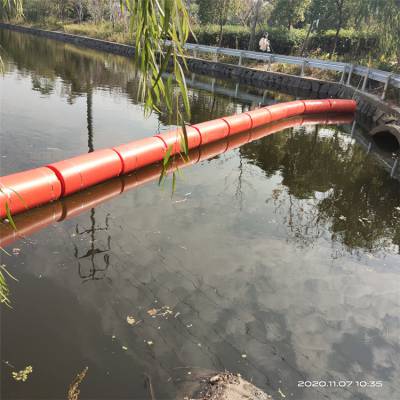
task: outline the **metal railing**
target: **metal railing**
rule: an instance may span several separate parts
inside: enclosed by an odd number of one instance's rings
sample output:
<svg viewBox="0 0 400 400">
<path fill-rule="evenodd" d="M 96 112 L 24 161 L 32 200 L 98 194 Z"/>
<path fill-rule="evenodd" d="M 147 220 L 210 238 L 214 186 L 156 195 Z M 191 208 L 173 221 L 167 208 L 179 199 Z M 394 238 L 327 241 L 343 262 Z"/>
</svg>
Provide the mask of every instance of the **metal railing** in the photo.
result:
<svg viewBox="0 0 400 400">
<path fill-rule="evenodd" d="M 205 53 L 212 54 L 214 61 L 218 61 L 220 55 L 238 58 L 238 65 L 242 65 L 244 59 L 262 61 L 260 62 L 268 63 L 269 69 L 273 63 L 289 64 L 301 66 L 301 76 L 305 76 L 305 71 L 306 67 L 332 71 L 341 73 L 340 83 L 350 85 L 352 76 L 357 75 L 363 79 L 361 90 L 366 91 L 368 80 L 372 80 L 384 84 L 383 91 L 381 97 L 383 101 L 386 97 L 390 85 L 398 90 L 400 87 L 400 75 L 380 70 L 358 65 L 335 61 L 322 60 L 316 59 L 259 52 L 216 47 L 198 44 L 186 43 L 185 49 L 192 52 L 196 59 L 199 53 Z M 167 44 L 171 44 L 168 40 Z"/>
</svg>

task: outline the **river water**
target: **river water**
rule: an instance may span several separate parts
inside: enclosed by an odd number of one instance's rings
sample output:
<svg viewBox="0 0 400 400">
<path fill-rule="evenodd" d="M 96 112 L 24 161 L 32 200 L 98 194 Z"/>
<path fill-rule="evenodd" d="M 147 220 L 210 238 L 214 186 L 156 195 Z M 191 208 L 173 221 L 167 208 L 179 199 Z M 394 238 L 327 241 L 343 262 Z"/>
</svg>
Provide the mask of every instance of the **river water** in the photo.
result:
<svg viewBox="0 0 400 400">
<path fill-rule="evenodd" d="M 4 399 L 67 399 L 68 388 L 76 375 L 89 367 L 80 387 L 80 399 L 150 399 L 152 390 L 155 399 L 183 399 L 198 375 L 225 370 L 239 373 L 278 399 L 400 399 L 400 187 L 373 151 L 366 152 L 359 127 L 339 126 L 316 125 L 286 129 L 184 169 L 172 197 L 170 180 L 160 188 L 154 180 L 65 220 L 8 245 L 1 261 L 18 281 L 8 279 L 13 309 L 1 308 L 1 394 Z M 173 123 L 162 112 L 144 119 L 142 105 L 136 101 L 137 80 L 132 63 L 128 59 L 23 34 L 0 31 L 6 73 L 0 77 L 0 147 L 2 175 L 168 130 Z M 198 76 L 189 76 L 194 88 L 189 89 L 194 123 L 250 109 L 258 100 L 270 103 L 292 99 L 286 95 L 268 92 Z M 11 374 L 29 366 L 33 369 L 25 382 L 15 380 Z M 351 381 L 346 388 L 326 388 L 324 382 Z M 318 388 L 301 388 L 299 381 L 319 381 Z"/>
</svg>

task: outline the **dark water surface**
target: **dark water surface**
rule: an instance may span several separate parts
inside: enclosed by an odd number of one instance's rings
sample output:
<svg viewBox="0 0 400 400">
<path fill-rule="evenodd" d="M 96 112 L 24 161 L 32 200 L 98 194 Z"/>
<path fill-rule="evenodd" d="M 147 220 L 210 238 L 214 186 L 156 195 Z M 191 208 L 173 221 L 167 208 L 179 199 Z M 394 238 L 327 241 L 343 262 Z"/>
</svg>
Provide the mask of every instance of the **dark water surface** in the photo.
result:
<svg viewBox="0 0 400 400">
<path fill-rule="evenodd" d="M 1 397 L 5 399 L 66 399 L 68 388 L 74 377 L 87 366 L 88 372 L 80 387 L 80 399 L 150 399 L 149 381 L 156 399 L 184 399 L 186 386 L 198 373 L 227 369 L 241 374 L 280 400 L 282 392 L 289 399 L 400 399 L 400 185 L 371 151 L 367 152 L 350 127 L 313 126 L 288 129 L 185 169 L 172 199 L 168 183 L 162 190 L 152 181 L 66 221 L 55 224 L 7 247 L 12 256 L 2 255 L 2 262 L 19 281 L 9 280 L 13 309 L 1 308 Z M 136 98 L 137 81 L 132 65 L 127 59 L 22 34 L 0 31 L 0 42 L 5 52 L 5 75 L 0 77 L 1 109 L 1 175 L 168 130 L 171 122 L 162 114 L 145 119 Z M 231 82 L 212 82 L 209 78 L 193 76 L 196 88 L 190 91 L 194 123 L 248 109 L 262 94 Z M 298 380 L 355 381 L 347 389 L 298 389 Z M 30 365 L 34 368 L 26 382 L 15 381 L 11 374 Z M 356 381 L 383 381 L 383 388 L 359 388 Z M 265 102 L 284 101 L 288 97 L 270 92 L 264 94 Z M 200 88 L 214 86 L 214 94 Z M 135 325 L 128 324 L 127 317 L 135 318 Z M 237 92 L 237 99 L 227 95 Z"/>
</svg>

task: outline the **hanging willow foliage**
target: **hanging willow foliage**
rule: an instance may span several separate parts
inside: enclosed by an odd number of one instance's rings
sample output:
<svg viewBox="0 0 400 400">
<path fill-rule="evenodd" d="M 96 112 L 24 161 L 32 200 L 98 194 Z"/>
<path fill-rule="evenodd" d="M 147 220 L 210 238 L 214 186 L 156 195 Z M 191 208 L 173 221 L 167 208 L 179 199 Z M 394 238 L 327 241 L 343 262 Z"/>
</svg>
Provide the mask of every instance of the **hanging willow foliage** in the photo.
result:
<svg viewBox="0 0 400 400">
<path fill-rule="evenodd" d="M 6 280 L 6 275 L 14 279 L 15 279 L 7 270 L 4 265 L 0 265 L 0 303 L 10 306 L 9 291 Z M 9 13 L 19 17 L 23 15 L 23 7 L 22 0 L 3 0 L 3 7 L 9 11 Z M 7 201 L 5 204 L 7 216 L 10 224 L 16 229 Z M 0 72 L 4 71 L 3 70 L 3 61 L 0 53 Z M 0 246 L 0 251 L 6 252 L 1 247 Z M 2 191 L 1 187 L 0 191 Z M 0 48 L 1 51 L 1 45 Z"/>
<path fill-rule="evenodd" d="M 183 47 L 187 40 L 190 32 L 189 17 L 183 0 L 121 0 L 121 7 L 127 11 L 130 19 L 130 31 L 134 35 L 135 57 L 135 63 L 140 73 L 140 98 L 144 103 L 148 112 L 158 108 L 164 101 L 169 111 L 173 113 L 173 92 L 170 87 L 171 80 L 165 81 L 162 76 L 171 61 L 175 77 L 180 89 L 185 111 L 185 118 L 190 118 L 190 109 L 185 79 L 181 63 L 187 68 L 185 60 Z M 166 45 L 167 40 L 171 41 Z"/>
<path fill-rule="evenodd" d="M 122 10 L 128 13 L 130 24 L 130 30 L 134 40 L 135 52 L 134 60 L 139 74 L 139 90 L 138 97 L 145 106 L 145 113 L 149 114 L 153 111 L 160 111 L 161 104 L 166 106 L 168 114 L 176 116 L 176 125 L 181 126 L 181 156 L 187 156 L 188 152 L 187 137 L 185 126 L 185 122 L 190 120 L 191 112 L 184 72 L 187 67 L 184 51 L 184 46 L 191 32 L 188 13 L 184 0 L 120 0 Z M 164 159 L 162 172 L 160 178 L 160 184 L 164 179 L 172 159 L 170 155 L 172 149 L 168 149 Z M 165 80 L 163 76 L 168 67 L 172 69 L 175 80 L 179 88 L 178 94 L 173 88 L 172 76 Z M 173 173 L 173 184 L 176 179 L 175 173 Z M 182 111 L 180 104 L 184 104 Z"/>
</svg>

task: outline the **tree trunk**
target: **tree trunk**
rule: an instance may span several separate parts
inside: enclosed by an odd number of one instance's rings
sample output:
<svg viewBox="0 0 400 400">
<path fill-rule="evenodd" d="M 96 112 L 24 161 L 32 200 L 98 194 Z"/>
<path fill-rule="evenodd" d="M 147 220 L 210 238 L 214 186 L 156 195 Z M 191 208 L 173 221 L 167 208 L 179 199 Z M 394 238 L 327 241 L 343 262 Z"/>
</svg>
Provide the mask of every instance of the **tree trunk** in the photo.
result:
<svg viewBox="0 0 400 400">
<path fill-rule="evenodd" d="M 254 7 L 254 13 L 251 28 L 249 44 L 248 49 L 250 50 L 254 50 L 255 48 L 255 42 L 256 28 L 262 3 L 262 0 L 257 0 L 257 2 Z"/>
<path fill-rule="evenodd" d="M 312 21 L 309 28 L 304 42 L 300 53 L 300 57 L 303 57 L 304 51 L 306 50 L 308 42 L 309 37 L 314 23 L 314 21 Z"/>
<path fill-rule="evenodd" d="M 222 5 L 220 12 L 219 21 L 220 30 L 219 31 L 219 42 L 218 46 L 220 47 L 222 46 L 223 32 L 223 28 L 226 23 L 228 18 L 227 16 L 230 3 L 230 0 L 224 0 L 221 5 Z"/>
<path fill-rule="evenodd" d="M 219 40 L 218 47 L 222 47 L 223 31 L 223 22 L 221 18 L 220 21 L 220 25 L 219 36 Z"/>
<path fill-rule="evenodd" d="M 340 30 L 341 30 L 343 21 L 343 10 L 344 0 L 336 0 L 336 2 L 338 9 L 338 22 L 335 36 L 334 45 L 333 49 L 329 57 L 330 60 L 335 53 L 337 48 L 337 47 Z"/>
</svg>

